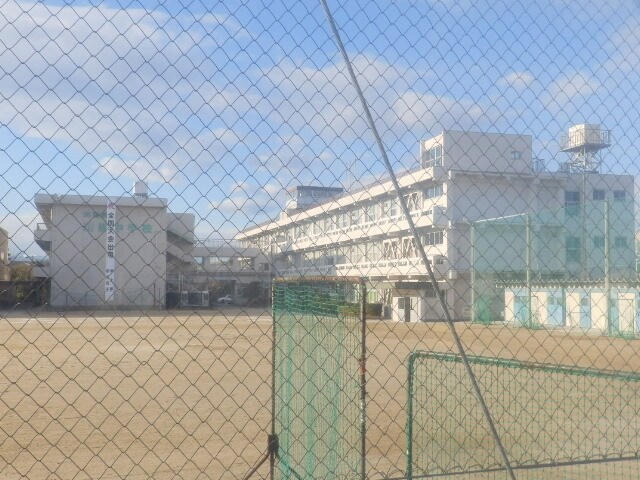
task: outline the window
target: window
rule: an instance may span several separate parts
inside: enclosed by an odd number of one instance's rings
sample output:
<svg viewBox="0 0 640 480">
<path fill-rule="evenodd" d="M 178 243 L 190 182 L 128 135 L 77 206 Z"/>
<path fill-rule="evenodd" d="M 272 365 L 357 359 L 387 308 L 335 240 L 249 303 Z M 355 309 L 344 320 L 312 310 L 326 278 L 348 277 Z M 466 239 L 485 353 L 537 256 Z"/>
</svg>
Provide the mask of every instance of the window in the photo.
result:
<svg viewBox="0 0 640 480">
<path fill-rule="evenodd" d="M 522 151 L 512 150 L 511 151 L 511 159 L 514 160 L 518 160 L 522 159 Z"/>
<path fill-rule="evenodd" d="M 580 204 L 581 198 L 580 191 L 573 190 L 571 191 L 565 191 L 565 203 L 566 211 L 567 215 L 574 216 L 579 215 L 580 211 Z"/>
<path fill-rule="evenodd" d="M 605 237 L 600 235 L 598 235 L 593 237 L 593 244 L 594 248 L 604 248 L 605 246 Z"/>
<path fill-rule="evenodd" d="M 211 256 L 213 257 L 209 257 L 209 264 L 215 266 L 229 265 L 231 262 L 231 257 L 223 257 Z"/>
<path fill-rule="evenodd" d="M 423 160 L 423 168 L 429 168 L 435 166 L 441 166 L 443 157 L 443 149 L 441 145 L 435 145 L 425 152 L 425 156 Z"/>
<path fill-rule="evenodd" d="M 626 199 L 626 191 L 622 190 L 617 190 L 613 192 L 614 194 L 614 201 L 621 202 L 625 201 Z"/>
<path fill-rule="evenodd" d="M 425 199 L 429 199 L 438 197 L 443 195 L 443 185 L 441 184 L 436 184 L 424 190 L 424 193 Z"/>
<path fill-rule="evenodd" d="M 251 257 L 239 257 L 238 260 L 238 265 L 241 271 L 242 270 L 251 270 L 254 268 L 255 262 L 255 258 Z"/>
<path fill-rule="evenodd" d="M 338 224 L 338 220 L 337 215 L 330 215 L 325 219 L 326 231 L 330 232 L 336 229 Z"/>
<path fill-rule="evenodd" d="M 341 213 L 337 215 L 338 221 L 338 227 L 341 228 L 347 228 L 349 225 L 349 214 L 347 213 Z"/>
<path fill-rule="evenodd" d="M 412 192 L 412 193 L 405 195 L 405 200 L 409 211 L 412 211 L 420 209 L 420 200 L 419 193 L 417 192 Z"/>
<path fill-rule="evenodd" d="M 196 264 L 201 266 L 205 264 L 204 263 L 206 257 L 200 256 L 195 256 L 194 259 Z"/>
<path fill-rule="evenodd" d="M 565 246 L 566 254 L 566 261 L 570 263 L 579 263 L 580 261 L 581 240 L 580 237 L 572 236 L 566 236 L 566 248 Z"/>
<path fill-rule="evenodd" d="M 605 200 L 605 190 L 599 189 L 594 189 L 593 192 L 593 200 L 596 201 L 601 201 Z"/>
<path fill-rule="evenodd" d="M 416 256 L 415 243 L 413 238 L 403 238 L 402 241 L 402 245 L 401 258 L 411 258 Z"/>
<path fill-rule="evenodd" d="M 357 208 L 351 211 L 351 224 L 354 225 L 359 225 L 361 221 L 361 209 Z"/>
<path fill-rule="evenodd" d="M 576 205 L 580 204 L 581 197 L 580 192 L 581 191 L 574 190 L 568 191 L 570 190 L 566 191 L 565 192 L 565 207 L 573 206 Z"/>
<path fill-rule="evenodd" d="M 394 259 L 398 258 L 398 239 L 393 240 L 383 243 L 383 259 Z"/>
<path fill-rule="evenodd" d="M 623 236 L 616 236 L 614 240 L 614 247 L 617 248 L 627 248 L 628 244 L 627 241 L 627 237 Z"/>
<path fill-rule="evenodd" d="M 331 216 L 328 216 L 323 219 L 323 223 L 324 231 L 325 234 L 331 230 L 332 228 Z"/>
<path fill-rule="evenodd" d="M 391 199 L 390 200 L 389 215 L 390 217 L 394 217 L 398 215 L 398 209 L 397 200 L 395 197 Z"/>
<path fill-rule="evenodd" d="M 368 245 L 368 258 L 372 261 L 379 261 L 382 257 L 382 244 L 379 242 L 377 242 L 373 241 L 375 242 L 370 242 Z"/>
<path fill-rule="evenodd" d="M 443 244 L 444 236 L 444 230 L 437 230 L 435 231 L 429 232 L 424 235 L 423 241 L 425 246 L 439 245 Z"/>
<path fill-rule="evenodd" d="M 375 222 L 377 219 L 376 205 L 370 205 L 366 207 L 366 221 L 369 222 Z"/>
<path fill-rule="evenodd" d="M 397 216 L 398 212 L 398 206 L 396 198 L 392 196 L 392 198 L 385 200 L 381 203 L 381 217 L 389 218 Z"/>
</svg>

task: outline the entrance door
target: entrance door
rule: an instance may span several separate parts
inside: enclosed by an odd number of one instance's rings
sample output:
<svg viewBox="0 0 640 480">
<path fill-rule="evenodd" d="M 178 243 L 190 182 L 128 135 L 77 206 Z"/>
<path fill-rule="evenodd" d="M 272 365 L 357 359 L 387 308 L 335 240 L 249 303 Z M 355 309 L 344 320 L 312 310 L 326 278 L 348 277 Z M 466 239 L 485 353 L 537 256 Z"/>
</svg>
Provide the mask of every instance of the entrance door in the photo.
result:
<svg viewBox="0 0 640 480">
<path fill-rule="evenodd" d="M 619 326 L 620 332 L 627 334 L 631 334 L 634 332 L 635 312 L 635 296 L 632 294 L 622 294 L 619 299 Z"/>
<path fill-rule="evenodd" d="M 580 327 L 583 329 L 589 329 L 592 327 L 590 298 L 588 294 L 583 294 L 580 301 Z"/>
<path fill-rule="evenodd" d="M 528 298 L 526 297 L 516 296 L 514 304 L 515 308 L 515 316 L 516 324 L 523 326 L 529 326 L 529 313 L 527 305 Z"/>
<path fill-rule="evenodd" d="M 410 322 L 411 320 L 412 304 L 411 297 L 404 297 L 404 321 L 406 322 Z"/>
<path fill-rule="evenodd" d="M 619 333 L 620 330 L 619 325 L 619 306 L 617 297 L 612 297 L 610 301 L 609 323 L 610 327 L 610 333 L 615 334 Z"/>
<path fill-rule="evenodd" d="M 548 325 L 553 326 L 564 326 L 564 316 L 563 299 L 559 296 L 552 294 L 548 295 Z"/>
</svg>

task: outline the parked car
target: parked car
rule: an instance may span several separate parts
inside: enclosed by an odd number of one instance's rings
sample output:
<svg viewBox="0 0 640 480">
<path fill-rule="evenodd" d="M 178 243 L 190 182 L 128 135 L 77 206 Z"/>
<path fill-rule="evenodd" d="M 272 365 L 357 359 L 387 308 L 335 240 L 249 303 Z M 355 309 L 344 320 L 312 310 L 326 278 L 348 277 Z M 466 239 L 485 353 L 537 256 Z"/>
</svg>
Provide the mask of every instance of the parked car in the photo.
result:
<svg viewBox="0 0 640 480">
<path fill-rule="evenodd" d="M 231 304 L 233 299 L 232 299 L 231 295 L 228 294 L 224 296 L 217 299 L 217 303 L 220 304 Z"/>
</svg>

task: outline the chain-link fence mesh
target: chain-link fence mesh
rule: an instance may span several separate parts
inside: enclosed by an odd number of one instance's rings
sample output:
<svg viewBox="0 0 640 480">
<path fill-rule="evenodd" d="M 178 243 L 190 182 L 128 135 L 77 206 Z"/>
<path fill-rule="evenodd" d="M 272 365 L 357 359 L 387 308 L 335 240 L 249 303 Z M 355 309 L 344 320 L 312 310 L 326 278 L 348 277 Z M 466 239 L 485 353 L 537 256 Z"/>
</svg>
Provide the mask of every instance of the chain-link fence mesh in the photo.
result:
<svg viewBox="0 0 640 480">
<path fill-rule="evenodd" d="M 638 471 L 638 395 L 640 376 L 634 374 L 550 364 L 540 364 L 489 357 L 470 357 L 501 437 L 505 443 L 518 478 L 634 478 Z M 407 426 L 407 475 L 417 477 L 456 475 L 467 473 L 482 474 L 482 478 L 504 478 L 504 469 L 490 433 L 484 424 L 476 421 L 482 415 L 459 359 L 454 355 L 417 351 L 409 357 L 409 398 Z"/>
<path fill-rule="evenodd" d="M 363 478 L 365 454 L 364 447 L 366 428 L 364 421 L 365 406 L 364 361 L 365 351 L 364 282 L 358 279 L 324 277 L 319 279 L 282 281 L 275 284 L 273 300 L 274 324 L 274 389 L 273 435 L 278 437 L 277 478 Z"/>
<path fill-rule="evenodd" d="M 640 428 L 635 400 L 640 370 L 637 190 L 640 112 L 640 5 L 634 0 L 571 2 L 336 1 L 214 2 L 81 2 L 0 0 L 0 478 L 415 478 L 427 476 L 482 478 L 637 478 Z"/>
</svg>

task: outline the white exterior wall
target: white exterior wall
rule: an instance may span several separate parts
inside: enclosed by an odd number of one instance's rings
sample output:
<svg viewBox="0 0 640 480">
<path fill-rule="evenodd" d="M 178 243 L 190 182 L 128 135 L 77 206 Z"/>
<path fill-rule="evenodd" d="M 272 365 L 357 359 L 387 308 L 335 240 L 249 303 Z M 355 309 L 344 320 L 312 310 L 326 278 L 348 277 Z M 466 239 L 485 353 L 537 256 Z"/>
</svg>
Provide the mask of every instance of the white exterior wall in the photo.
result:
<svg viewBox="0 0 640 480">
<path fill-rule="evenodd" d="M 426 247 L 427 256 L 444 256 L 443 262 L 435 267 L 441 289 L 455 290 L 448 293 L 456 318 L 464 318 L 470 304 L 470 223 L 479 219 L 492 218 L 564 207 L 565 191 L 580 182 L 581 175 L 563 173 L 535 172 L 532 168 L 532 138 L 527 135 L 509 135 L 446 131 L 440 135 L 420 143 L 420 162 L 424 162 L 435 145 L 442 145 L 442 164 L 399 175 L 398 181 L 405 191 L 422 191 L 436 184 L 443 184 L 443 196 L 423 200 L 422 210 L 411 212 L 414 222 L 421 233 L 444 229 L 444 242 L 440 245 Z M 378 217 L 374 221 L 315 231 L 312 225 L 327 217 L 377 204 L 395 196 L 390 181 L 384 181 L 295 214 L 250 228 L 240 233 L 237 238 L 260 245 L 266 253 L 274 245 L 277 254 L 283 254 L 288 260 L 277 265 L 278 273 L 294 275 L 332 275 L 367 276 L 374 282 L 395 282 L 405 280 L 425 280 L 426 269 L 418 257 L 387 259 L 366 258 L 354 263 L 336 254 L 334 264 L 327 264 L 317 252 L 324 248 L 338 248 L 343 245 L 357 245 L 361 242 L 384 242 L 396 237 L 410 237 L 408 223 L 399 215 L 393 218 Z M 564 260 L 564 240 L 551 231 L 539 233 L 543 245 L 535 254 L 548 259 L 548 271 L 560 268 Z M 507 238 L 503 238 L 504 245 L 492 245 L 498 253 L 492 260 L 504 263 L 505 267 L 524 269 L 521 251 L 515 251 Z M 633 177 L 590 175 L 590 186 L 608 185 L 608 195 L 618 186 L 633 186 Z M 294 229 L 306 225 L 310 234 L 297 236 Z M 430 215 L 425 213 L 438 207 L 440 213 Z M 542 305 L 547 304 L 541 301 L 540 315 L 544 316 Z M 618 260 L 622 265 L 627 257 Z"/>
<path fill-rule="evenodd" d="M 46 250 L 49 257 L 48 275 L 51 279 L 51 306 L 58 307 L 116 306 L 121 307 L 162 307 L 165 302 L 168 265 L 192 265 L 192 258 L 189 252 L 193 246 L 194 215 L 188 214 L 168 214 L 165 199 L 137 197 L 123 197 L 113 198 L 116 204 L 115 279 L 115 295 L 105 304 L 105 283 L 107 222 L 106 215 L 107 197 L 98 196 L 59 195 L 38 194 L 34 200 L 45 225 L 34 232 L 35 240 Z M 167 237 L 172 235 L 173 240 L 168 242 Z"/>
<path fill-rule="evenodd" d="M 582 292 L 578 291 L 574 292 L 568 292 L 566 295 L 566 319 L 567 327 L 574 328 L 579 328 L 582 314 L 581 308 Z"/>
<path fill-rule="evenodd" d="M 539 288 L 532 289 L 532 310 L 534 317 L 534 322 L 544 326 L 554 326 L 549 315 L 549 297 L 554 296 L 564 303 L 565 313 L 564 327 L 572 329 L 583 329 L 583 308 L 581 304 L 584 297 L 589 303 L 587 321 L 589 330 L 604 334 L 608 333 L 608 318 L 606 296 L 601 285 L 591 287 Z M 617 319 L 612 317 L 614 333 L 635 334 L 639 333 L 640 307 L 640 289 L 633 287 L 621 287 L 617 286 L 611 289 L 612 303 L 617 303 Z M 505 321 L 509 323 L 517 323 L 515 296 L 525 296 L 527 290 L 523 287 L 505 288 L 504 294 L 505 310 Z"/>
<path fill-rule="evenodd" d="M 441 135 L 444 151 L 444 170 L 476 171 L 485 174 L 489 173 L 510 174 L 532 174 L 532 137 L 527 135 L 501 134 L 453 131 L 446 131 Z M 512 158 L 512 152 L 520 152 L 520 158 Z M 432 141 L 426 141 L 425 150 L 429 148 Z"/>
<path fill-rule="evenodd" d="M 51 305 L 55 307 L 98 305 L 104 304 L 105 295 L 106 218 L 94 215 L 104 213 L 106 209 L 106 198 L 103 206 L 95 202 L 88 204 L 57 202 L 52 205 L 51 216 L 52 225 L 50 229 L 51 249 L 49 253 L 51 279 Z M 146 306 L 159 305 L 164 302 L 166 261 L 165 257 L 166 243 L 166 207 L 152 205 L 117 206 L 116 220 L 115 269 L 115 281 L 116 293 L 111 303 L 115 305 L 129 305 Z"/>
</svg>

